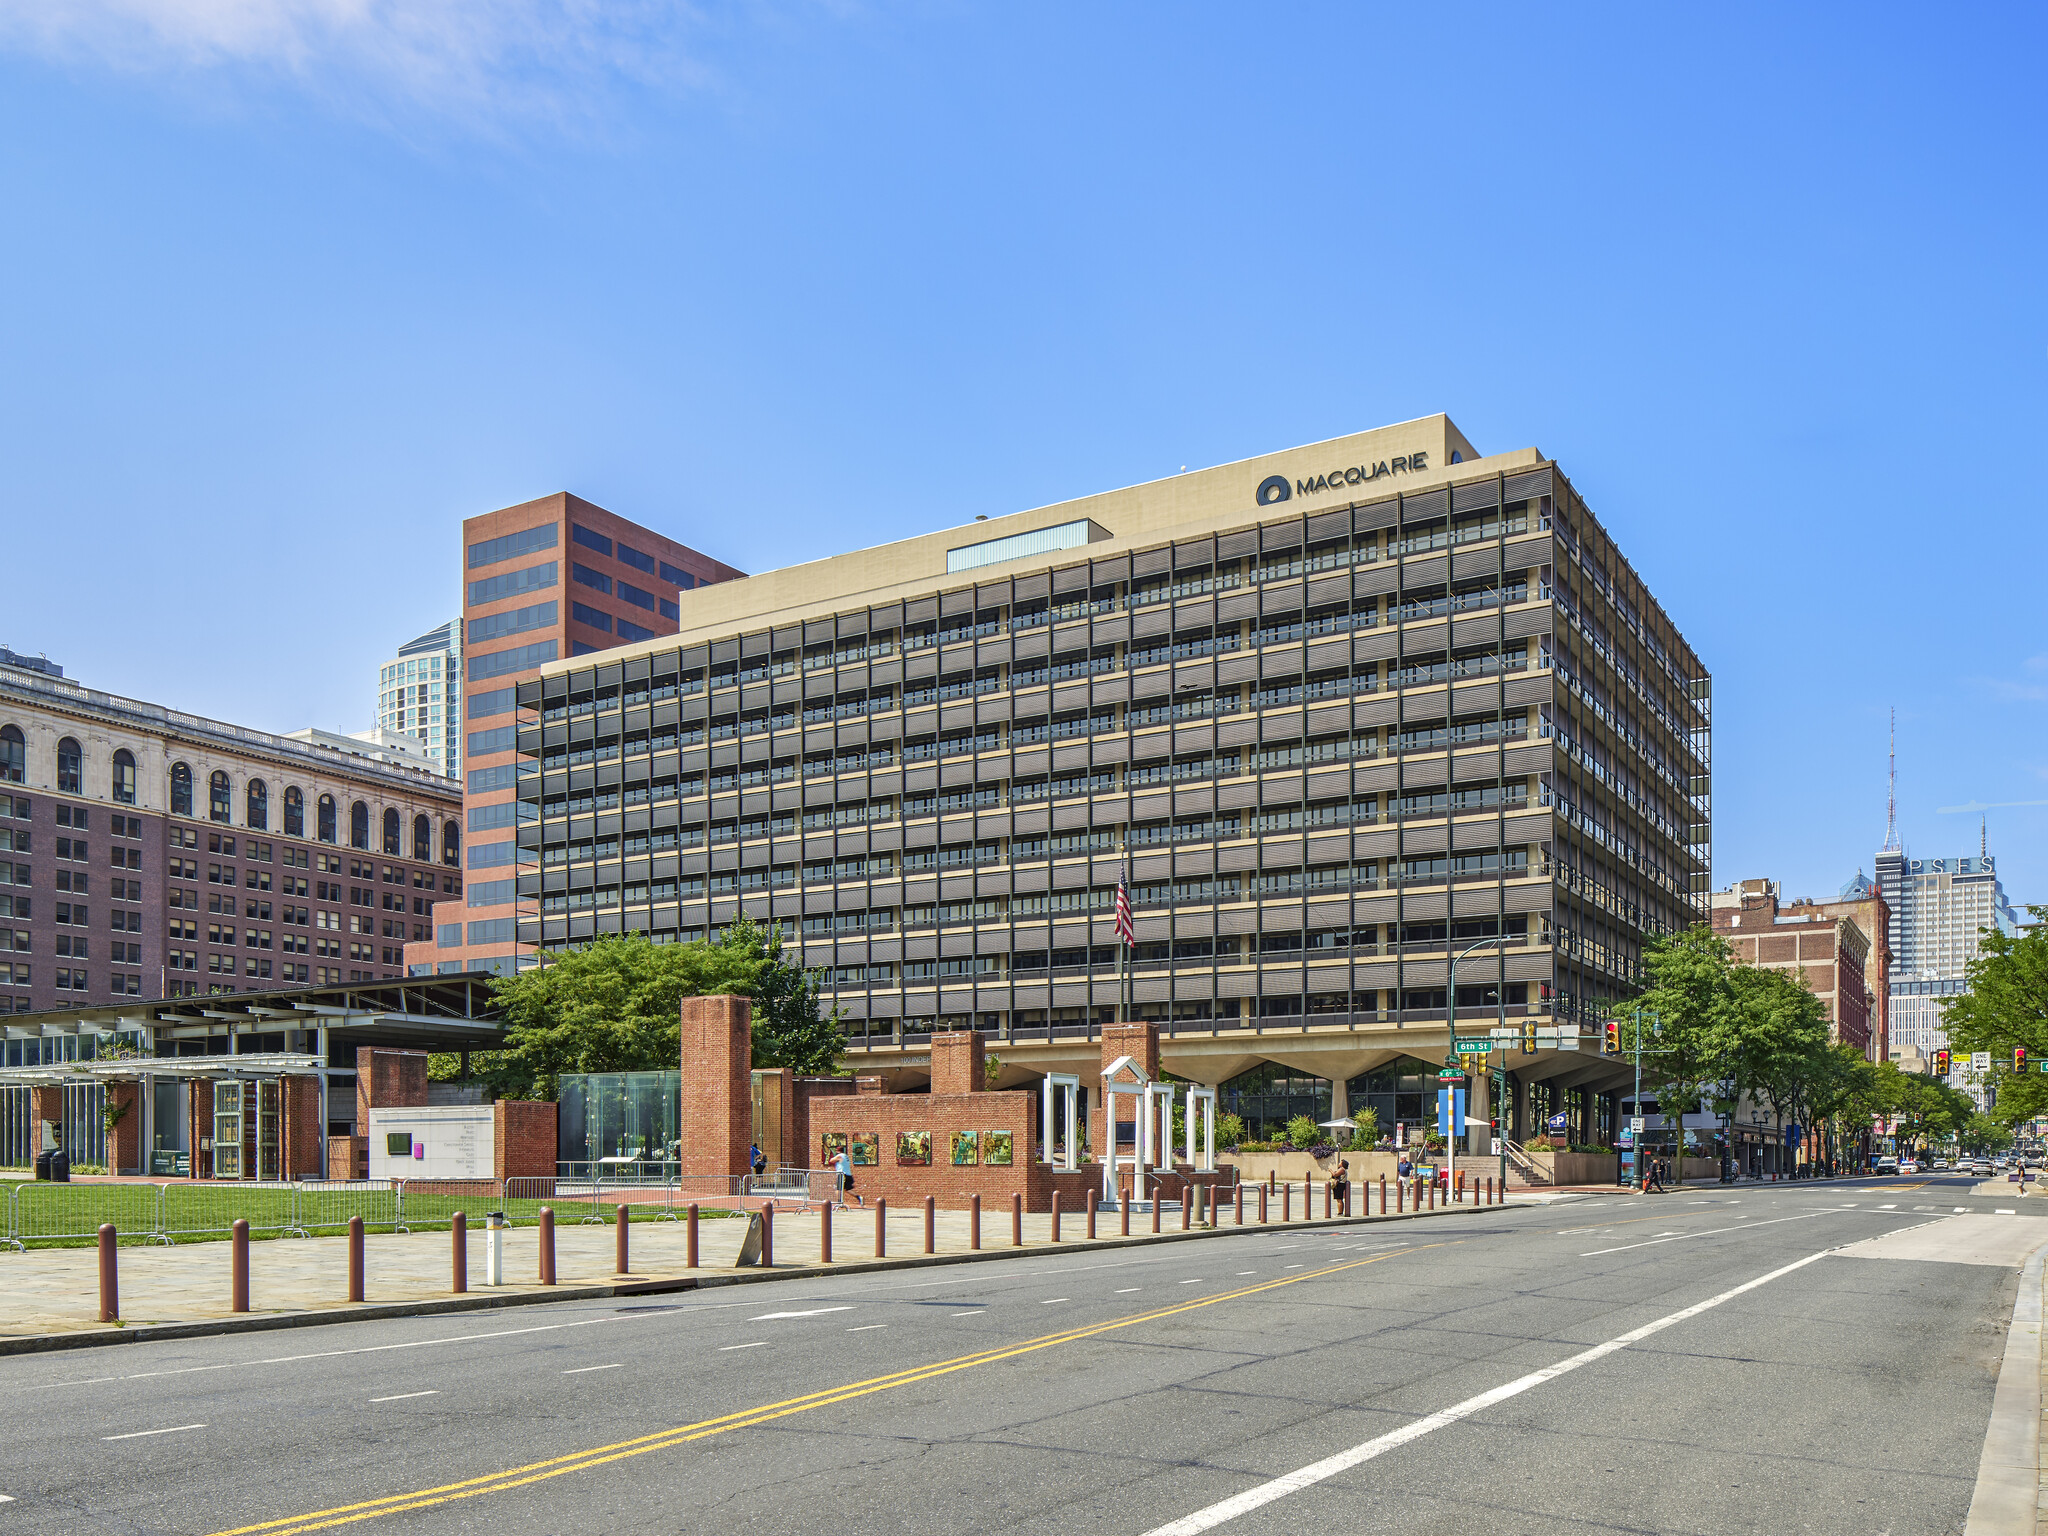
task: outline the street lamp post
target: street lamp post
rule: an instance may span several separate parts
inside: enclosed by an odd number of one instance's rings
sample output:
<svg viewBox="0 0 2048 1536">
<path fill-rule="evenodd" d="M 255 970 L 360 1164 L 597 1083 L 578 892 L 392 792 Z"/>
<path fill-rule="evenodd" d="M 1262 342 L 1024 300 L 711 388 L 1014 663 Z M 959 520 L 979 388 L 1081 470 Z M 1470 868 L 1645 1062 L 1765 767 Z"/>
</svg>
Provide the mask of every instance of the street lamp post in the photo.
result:
<svg viewBox="0 0 2048 1536">
<path fill-rule="evenodd" d="M 1456 1003 L 1456 972 L 1459 962 L 1481 948 L 1505 944 L 1505 934 L 1479 940 L 1461 953 L 1453 952 L 1449 964 L 1447 995 L 1447 1023 L 1449 1038 L 1447 1045 L 1447 1065 L 1462 1067 L 1463 1062 L 1456 1049 L 1457 1040 L 1455 1019 Z M 1455 1144 L 1450 1125 L 1445 1125 L 1444 1130 L 1448 1159 L 1446 1173 L 1447 1180 L 1454 1184 L 1455 1176 Z"/>
</svg>

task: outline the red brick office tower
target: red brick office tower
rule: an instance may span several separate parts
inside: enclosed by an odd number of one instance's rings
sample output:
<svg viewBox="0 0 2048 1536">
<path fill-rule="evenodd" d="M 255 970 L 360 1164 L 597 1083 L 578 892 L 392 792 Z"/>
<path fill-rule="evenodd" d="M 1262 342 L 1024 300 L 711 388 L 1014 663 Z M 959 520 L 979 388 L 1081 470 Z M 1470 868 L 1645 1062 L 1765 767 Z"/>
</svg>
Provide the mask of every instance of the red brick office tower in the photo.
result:
<svg viewBox="0 0 2048 1536">
<path fill-rule="evenodd" d="M 516 854 L 516 686 L 549 662 L 678 632 L 681 593 L 745 573 L 568 493 L 557 494 L 465 520 L 462 527 L 463 653 L 465 896 L 435 908 L 433 940 L 408 946 L 407 964 L 443 973 L 488 967 L 507 974 L 534 943 L 519 938 Z M 529 899 L 525 916 L 537 927 L 538 908 Z"/>
</svg>

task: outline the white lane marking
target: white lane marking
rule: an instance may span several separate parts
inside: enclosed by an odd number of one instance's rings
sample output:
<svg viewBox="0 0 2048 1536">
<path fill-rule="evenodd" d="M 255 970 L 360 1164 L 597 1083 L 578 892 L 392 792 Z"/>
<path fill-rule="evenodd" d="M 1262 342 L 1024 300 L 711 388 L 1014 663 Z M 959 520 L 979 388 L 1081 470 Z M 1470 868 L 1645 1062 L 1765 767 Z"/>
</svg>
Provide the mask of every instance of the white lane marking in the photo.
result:
<svg viewBox="0 0 2048 1536">
<path fill-rule="evenodd" d="M 115 1441 L 180 1432 L 207 1427 L 203 1422 L 177 1426 L 160 1429 L 99 1437 L 104 1441 Z"/>
<path fill-rule="evenodd" d="M 1200 1277 L 1182 1280 L 1176 1283 L 1183 1285 L 1197 1283 L 1203 1283 L 1203 1279 Z"/>
<path fill-rule="evenodd" d="M 622 1368 L 622 1363 L 613 1363 L 565 1370 L 560 1374 L 576 1374 Z"/>
<path fill-rule="evenodd" d="M 1284 1266 L 1285 1269 L 1292 1270 L 1299 1269 L 1306 1266 L 1302 1264 L 1291 1264 L 1293 1265 Z"/>
<path fill-rule="evenodd" d="M 1993 1214 L 2017 1214 L 2016 1208 L 1996 1208 Z"/>
<path fill-rule="evenodd" d="M 875 1324 L 858 1326 L 845 1330 L 850 1332 L 865 1331 L 871 1331 L 877 1329 L 884 1329 L 890 1325 L 883 1324 Z"/>
<path fill-rule="evenodd" d="M 1252 1275 L 1256 1273 L 1254 1269 L 1253 1271 L 1247 1271 L 1237 1272 L 1237 1276 L 1240 1277 Z"/>
<path fill-rule="evenodd" d="M 1113 1294 L 1130 1294 L 1139 1291 L 1142 1287 L 1131 1287 L 1117 1290 Z"/>
<path fill-rule="evenodd" d="M 1886 1210 L 1893 1210 L 1897 1209 L 1897 1204 L 1889 1204 L 1887 1205 L 1882 1205 L 1877 1209 Z"/>
<path fill-rule="evenodd" d="M 980 1315 L 988 1309 L 975 1309 L 968 1311 L 958 1312 L 948 1315 L 952 1317 L 962 1317 Z"/>
<path fill-rule="evenodd" d="M 1963 1207 L 1953 1207 L 1953 1213 L 1963 1213 L 1967 1211 L 1967 1208 Z"/>
<path fill-rule="evenodd" d="M 852 1305 L 825 1307 L 802 1311 L 787 1311 L 764 1314 L 747 1320 L 758 1321 L 792 1319 L 808 1317 L 852 1310 Z"/>
<path fill-rule="evenodd" d="M 764 1346 L 767 1341 L 754 1341 L 749 1343 L 745 1343 L 721 1347 L 720 1352 L 724 1352 Z"/>
<path fill-rule="evenodd" d="M 1065 1302 L 1071 1298 L 1062 1296 L 1063 1297 L 1050 1298 L 1042 1300 L 1041 1303 L 1047 1305 Z"/>
<path fill-rule="evenodd" d="M 1556 1363 L 1292 1472 L 1147 1532 L 1145 1536 L 1194 1536 L 1325 1480 L 1576 1369 L 1603 1358 L 1817 1261 L 1833 1250 L 1822 1250 Z"/>
<path fill-rule="evenodd" d="M 387 1396 L 369 1400 L 372 1404 L 403 1400 L 433 1395 L 440 1395 L 438 1389 L 430 1389 L 416 1392 Z"/>
<path fill-rule="evenodd" d="M 1598 1256 L 1668 1242 L 1738 1231 L 1755 1231 L 1758 1227 L 1811 1218 L 1823 1214 L 1831 1214 L 1831 1211 L 1816 1211 L 1793 1216 L 1757 1222 L 1746 1228 L 1711 1229 L 1694 1233 L 1659 1237 L 1644 1241 L 1580 1254 L 1581 1257 Z"/>
</svg>

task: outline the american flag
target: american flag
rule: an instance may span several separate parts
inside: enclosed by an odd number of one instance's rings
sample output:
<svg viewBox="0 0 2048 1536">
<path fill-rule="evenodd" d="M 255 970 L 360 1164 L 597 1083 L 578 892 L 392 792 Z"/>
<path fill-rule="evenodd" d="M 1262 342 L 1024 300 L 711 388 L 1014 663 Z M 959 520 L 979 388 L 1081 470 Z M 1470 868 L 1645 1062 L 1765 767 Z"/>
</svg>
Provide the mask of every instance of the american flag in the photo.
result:
<svg viewBox="0 0 2048 1536">
<path fill-rule="evenodd" d="M 1135 940 L 1131 905 L 1126 880 L 1127 866 L 1120 870 L 1119 881 L 1116 891 L 1114 928 L 1118 938 L 1125 946 L 1134 946 Z"/>
</svg>

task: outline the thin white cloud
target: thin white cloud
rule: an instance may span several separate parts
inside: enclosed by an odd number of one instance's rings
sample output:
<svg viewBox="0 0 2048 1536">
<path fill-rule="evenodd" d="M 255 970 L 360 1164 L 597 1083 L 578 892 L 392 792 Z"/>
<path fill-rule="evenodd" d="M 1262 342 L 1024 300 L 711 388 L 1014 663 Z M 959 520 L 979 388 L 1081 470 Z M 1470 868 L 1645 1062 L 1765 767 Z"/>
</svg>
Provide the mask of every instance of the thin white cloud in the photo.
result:
<svg viewBox="0 0 2048 1536">
<path fill-rule="evenodd" d="M 685 46 L 699 19 L 687 6 L 647 0 L 0 0 L 0 49 L 133 74 L 292 85 L 354 116 L 442 118 L 484 126 L 524 121 L 593 122 L 605 116 L 605 97 L 619 87 L 670 87 L 702 82 Z"/>
</svg>

